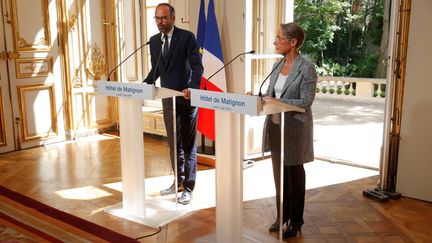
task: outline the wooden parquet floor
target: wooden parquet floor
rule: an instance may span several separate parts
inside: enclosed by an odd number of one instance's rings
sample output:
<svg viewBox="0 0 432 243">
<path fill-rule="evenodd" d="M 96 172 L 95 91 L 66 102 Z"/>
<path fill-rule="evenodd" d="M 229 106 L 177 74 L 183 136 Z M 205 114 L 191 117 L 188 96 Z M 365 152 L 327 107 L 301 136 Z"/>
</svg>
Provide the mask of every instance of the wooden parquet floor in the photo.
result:
<svg viewBox="0 0 432 243">
<path fill-rule="evenodd" d="M 166 225 L 155 235 L 144 238 L 140 237 L 156 233 L 156 230 L 143 225 L 112 216 L 102 211 L 105 207 L 121 202 L 121 193 L 109 186 L 121 180 L 120 155 L 119 138 L 113 134 L 82 139 L 75 141 L 44 146 L 0 155 L 0 184 L 5 187 L 31 197 L 46 204 L 134 238 L 139 238 L 141 242 L 203 242 L 215 232 L 215 207 L 193 211 L 181 218 Z M 367 178 L 306 190 L 305 222 L 301 235 L 285 241 L 292 242 L 432 242 L 432 203 L 404 197 L 384 203 L 376 202 L 362 196 L 362 190 L 373 188 L 378 178 L 375 176 Z M 260 236 L 261 242 L 278 241 L 277 233 L 268 233 L 268 227 L 274 221 L 275 209 L 274 196 L 245 202 L 243 211 L 245 232 Z M 162 138 L 146 137 L 145 144 L 146 178 L 170 175 L 171 171 L 166 142 Z M 198 169 L 202 171 L 210 168 L 201 164 Z"/>
</svg>

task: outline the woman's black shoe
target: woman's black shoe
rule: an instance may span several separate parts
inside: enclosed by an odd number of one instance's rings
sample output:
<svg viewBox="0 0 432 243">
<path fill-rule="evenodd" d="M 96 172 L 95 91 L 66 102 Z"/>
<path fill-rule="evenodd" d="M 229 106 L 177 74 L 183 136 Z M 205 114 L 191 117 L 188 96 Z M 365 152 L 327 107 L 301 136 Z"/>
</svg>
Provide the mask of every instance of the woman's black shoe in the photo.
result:
<svg viewBox="0 0 432 243">
<path fill-rule="evenodd" d="M 300 224 L 290 224 L 287 229 L 287 230 L 283 232 L 283 238 L 287 238 L 296 236 L 298 231 L 299 232 L 301 233 L 301 228 L 303 224 L 302 223 Z"/>
<path fill-rule="evenodd" d="M 275 232 L 279 231 L 280 227 L 280 223 L 279 221 L 281 220 L 277 219 L 276 220 L 269 228 L 269 232 Z"/>
</svg>

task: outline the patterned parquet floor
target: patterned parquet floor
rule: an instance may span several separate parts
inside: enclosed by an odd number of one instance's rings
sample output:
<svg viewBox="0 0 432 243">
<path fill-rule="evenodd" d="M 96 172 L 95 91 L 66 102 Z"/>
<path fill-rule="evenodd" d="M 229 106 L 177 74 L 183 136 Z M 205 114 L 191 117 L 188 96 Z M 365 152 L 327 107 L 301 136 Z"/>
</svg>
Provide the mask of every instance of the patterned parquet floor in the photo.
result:
<svg viewBox="0 0 432 243">
<path fill-rule="evenodd" d="M 114 135 L 98 136 L 74 141 L 43 146 L 0 155 L 0 185 L 28 196 L 41 202 L 134 238 L 138 238 L 142 242 L 210 242 L 215 231 L 215 207 L 209 207 L 192 211 L 158 230 L 104 213 L 104 207 L 121 202 L 121 192 L 113 186 L 121 180 L 120 155 L 119 138 Z M 292 242 L 432 242 L 432 203 L 404 197 L 383 203 L 377 202 L 362 196 L 362 190 L 373 188 L 378 179 L 377 175 L 336 184 L 309 189 L 306 193 L 305 220 L 301 235 L 285 241 Z M 253 235 L 258 242 L 278 242 L 278 233 L 268 233 L 268 227 L 274 221 L 275 209 L 274 196 L 244 201 L 243 221 L 245 234 Z M 155 137 L 145 137 L 146 178 L 154 178 L 171 174 L 166 140 Z M 209 167 L 200 165 L 198 171 L 211 171 Z"/>
</svg>

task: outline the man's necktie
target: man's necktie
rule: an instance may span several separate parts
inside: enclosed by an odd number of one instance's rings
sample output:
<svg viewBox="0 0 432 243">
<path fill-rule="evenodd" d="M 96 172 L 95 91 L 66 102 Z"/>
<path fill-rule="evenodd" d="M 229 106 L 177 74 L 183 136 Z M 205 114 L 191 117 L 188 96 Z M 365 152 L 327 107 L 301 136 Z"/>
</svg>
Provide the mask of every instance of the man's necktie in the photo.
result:
<svg viewBox="0 0 432 243">
<path fill-rule="evenodd" d="M 163 56 L 166 57 L 167 57 L 169 49 L 168 36 L 166 35 L 164 35 L 164 39 L 163 52 Z"/>
</svg>

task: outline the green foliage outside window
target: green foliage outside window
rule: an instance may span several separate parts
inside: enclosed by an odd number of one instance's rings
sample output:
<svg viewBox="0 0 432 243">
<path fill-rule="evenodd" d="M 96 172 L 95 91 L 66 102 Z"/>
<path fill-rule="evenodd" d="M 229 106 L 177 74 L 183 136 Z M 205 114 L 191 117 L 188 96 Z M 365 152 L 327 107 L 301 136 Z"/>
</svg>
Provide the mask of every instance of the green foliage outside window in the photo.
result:
<svg viewBox="0 0 432 243">
<path fill-rule="evenodd" d="M 326 76 L 341 76 L 364 77 L 375 78 L 382 75 L 377 73 L 377 68 L 384 52 L 381 46 L 382 40 L 387 40 L 388 33 L 383 31 L 384 17 L 384 6 L 391 0 L 295 0 L 294 18 L 305 30 L 307 37 L 301 52 L 311 58 L 317 66 L 317 71 L 319 75 Z"/>
</svg>

